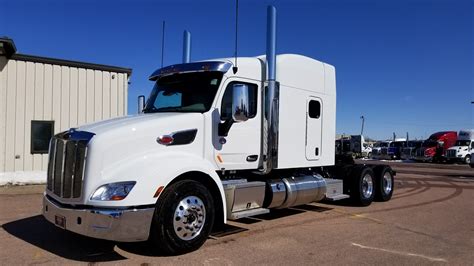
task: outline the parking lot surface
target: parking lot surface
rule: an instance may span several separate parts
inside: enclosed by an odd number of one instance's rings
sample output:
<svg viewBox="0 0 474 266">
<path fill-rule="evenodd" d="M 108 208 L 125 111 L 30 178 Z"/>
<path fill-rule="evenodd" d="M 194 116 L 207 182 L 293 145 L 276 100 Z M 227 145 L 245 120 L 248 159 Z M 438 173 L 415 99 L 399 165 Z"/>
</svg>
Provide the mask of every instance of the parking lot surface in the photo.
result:
<svg viewBox="0 0 474 266">
<path fill-rule="evenodd" d="M 276 210 L 268 214 L 229 223 L 224 232 L 217 232 L 197 251 L 180 256 L 170 257 L 161 257 L 154 254 L 146 243 L 117 243 L 89 238 L 65 231 L 46 222 L 40 214 L 43 186 L 0 187 L 0 264 L 6 265 L 25 264 L 71 264 L 84 263 L 149 265 L 154 264 L 232 265 L 269 264 L 275 265 L 326 264 L 361 264 L 424 265 L 441 264 L 474 265 L 474 170 L 465 165 L 443 165 L 408 163 L 390 163 L 397 172 L 394 195 L 391 201 L 383 203 L 375 202 L 367 207 L 356 207 L 347 202 L 310 204 L 284 210 Z M 359 163 L 378 163 L 363 161 Z"/>
</svg>

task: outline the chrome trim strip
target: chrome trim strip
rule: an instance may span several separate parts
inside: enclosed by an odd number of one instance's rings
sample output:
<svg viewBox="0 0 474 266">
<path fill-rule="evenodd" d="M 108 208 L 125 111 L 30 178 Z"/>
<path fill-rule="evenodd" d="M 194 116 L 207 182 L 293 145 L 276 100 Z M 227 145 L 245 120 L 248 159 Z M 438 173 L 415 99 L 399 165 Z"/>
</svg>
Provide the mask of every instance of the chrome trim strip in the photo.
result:
<svg viewBox="0 0 474 266">
<path fill-rule="evenodd" d="M 67 143 L 65 140 L 61 140 L 63 144 L 62 157 L 61 165 L 62 163 L 61 170 L 61 176 L 60 193 L 60 197 L 64 197 L 64 171 L 66 158 L 65 157 L 66 155 Z"/>
</svg>

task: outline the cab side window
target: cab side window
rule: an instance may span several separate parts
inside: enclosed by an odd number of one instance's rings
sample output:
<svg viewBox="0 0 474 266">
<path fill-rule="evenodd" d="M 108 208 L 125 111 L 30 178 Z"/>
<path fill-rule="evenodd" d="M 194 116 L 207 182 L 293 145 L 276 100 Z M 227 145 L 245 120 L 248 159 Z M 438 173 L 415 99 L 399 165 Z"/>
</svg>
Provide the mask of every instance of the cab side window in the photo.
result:
<svg viewBox="0 0 474 266">
<path fill-rule="evenodd" d="M 233 85 L 237 83 L 240 84 L 244 84 L 248 85 L 249 91 L 249 118 L 254 118 L 257 112 L 258 86 L 254 84 L 247 83 L 241 82 L 232 82 L 227 85 L 224 95 L 222 99 L 221 108 L 221 112 L 220 116 L 221 120 L 226 120 L 232 118 L 232 95 L 233 97 L 232 89 Z"/>
<path fill-rule="evenodd" d="M 321 106 L 320 102 L 315 100 L 311 100 L 309 103 L 308 111 L 309 117 L 315 119 L 319 119 L 321 114 Z"/>
</svg>

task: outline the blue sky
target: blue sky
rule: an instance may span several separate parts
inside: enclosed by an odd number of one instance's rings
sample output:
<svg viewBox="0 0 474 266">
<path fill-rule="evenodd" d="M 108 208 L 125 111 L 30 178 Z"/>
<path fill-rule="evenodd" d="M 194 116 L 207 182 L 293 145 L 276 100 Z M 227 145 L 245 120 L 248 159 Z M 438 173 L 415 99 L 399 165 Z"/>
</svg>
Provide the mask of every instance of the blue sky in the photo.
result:
<svg viewBox="0 0 474 266">
<path fill-rule="evenodd" d="M 391 137 L 393 132 L 404 137 L 407 131 L 412 138 L 425 138 L 435 131 L 474 128 L 474 66 L 474 28 L 474 2 L 469 0 L 401 0 L 393 1 L 373 0 L 263 1 L 240 0 L 239 19 L 239 55 L 253 56 L 265 53 L 266 6 L 273 3 L 278 9 L 278 53 L 299 53 L 331 64 L 336 67 L 338 96 L 337 103 L 337 133 L 359 134 L 362 114 L 366 119 L 364 134 L 374 138 L 383 139 Z M 192 32 L 192 60 L 233 56 L 234 47 L 234 1 L 183 0 L 167 1 L 124 0 L 104 1 L 52 1 L 0 0 L 0 34 L 13 38 L 20 53 L 128 67 L 133 68 L 129 93 L 129 113 L 136 113 L 136 97 L 141 94 L 147 95 L 153 84 L 147 78 L 152 71 L 161 65 L 161 22 L 166 20 L 165 65 L 181 62 L 183 29 Z"/>
</svg>

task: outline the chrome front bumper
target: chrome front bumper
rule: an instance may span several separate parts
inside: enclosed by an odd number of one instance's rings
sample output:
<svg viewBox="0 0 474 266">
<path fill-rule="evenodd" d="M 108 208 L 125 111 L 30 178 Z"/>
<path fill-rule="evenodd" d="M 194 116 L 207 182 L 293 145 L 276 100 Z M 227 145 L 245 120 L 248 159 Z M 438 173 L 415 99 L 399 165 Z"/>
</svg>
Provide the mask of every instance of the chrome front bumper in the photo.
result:
<svg viewBox="0 0 474 266">
<path fill-rule="evenodd" d="M 102 208 L 82 209 L 75 209 L 63 207 L 58 203 L 52 201 L 45 195 L 43 198 L 43 214 L 46 219 L 57 226 L 70 231 L 83 235 L 96 238 L 124 242 L 131 242 L 144 241 L 148 239 L 150 229 L 154 210 L 154 208 L 132 209 L 106 209 Z"/>
</svg>

